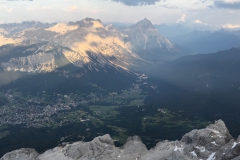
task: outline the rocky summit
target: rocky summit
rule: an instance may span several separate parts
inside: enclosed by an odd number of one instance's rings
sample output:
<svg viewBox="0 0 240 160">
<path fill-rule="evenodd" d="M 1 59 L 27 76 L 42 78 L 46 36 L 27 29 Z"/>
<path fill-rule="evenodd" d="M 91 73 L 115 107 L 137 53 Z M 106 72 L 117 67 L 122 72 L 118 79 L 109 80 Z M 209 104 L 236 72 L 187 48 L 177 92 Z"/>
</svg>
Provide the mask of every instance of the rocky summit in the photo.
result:
<svg viewBox="0 0 240 160">
<path fill-rule="evenodd" d="M 60 67 L 56 64 L 60 61 L 56 58 L 65 59 L 65 64 L 71 64 L 83 70 L 94 70 L 98 71 L 107 66 L 127 71 L 133 71 L 142 69 L 146 61 L 162 62 L 170 57 L 171 60 L 181 56 L 179 49 L 172 43 L 168 39 L 164 37 L 157 31 L 149 20 L 145 19 L 130 27 L 124 29 L 120 29 L 111 25 L 106 26 L 99 20 L 87 18 L 77 22 L 45 24 L 35 22 L 26 22 L 19 24 L 0 25 L 0 57 L 1 55 L 0 66 L 4 71 L 16 71 L 32 73 L 57 71 L 56 70 Z M 21 50 L 20 54 L 10 54 L 16 52 Z"/>
<path fill-rule="evenodd" d="M 204 129 L 194 130 L 184 135 L 180 141 L 170 141 L 166 140 L 158 143 L 155 147 L 149 150 L 146 147 L 138 136 L 129 137 L 126 142 L 122 147 L 116 147 L 113 140 L 110 135 L 106 135 L 97 137 L 90 142 L 83 142 L 81 141 L 73 143 L 64 143 L 55 148 L 48 150 L 41 154 L 37 153 L 34 149 L 30 149 L 28 148 L 16 150 L 8 153 L 3 156 L 0 160 L 188 160 L 192 159 L 201 160 L 240 160 L 240 137 L 236 140 L 231 136 L 223 121 L 219 120 L 214 122 L 216 123 L 208 126 Z"/>
</svg>

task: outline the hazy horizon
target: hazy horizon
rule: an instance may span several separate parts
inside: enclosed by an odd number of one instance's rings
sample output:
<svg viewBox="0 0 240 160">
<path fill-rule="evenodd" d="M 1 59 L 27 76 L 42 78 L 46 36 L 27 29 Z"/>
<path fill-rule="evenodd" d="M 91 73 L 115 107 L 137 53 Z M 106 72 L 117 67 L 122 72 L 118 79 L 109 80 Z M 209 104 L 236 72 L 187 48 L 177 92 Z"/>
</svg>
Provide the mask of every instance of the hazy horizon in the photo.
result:
<svg viewBox="0 0 240 160">
<path fill-rule="evenodd" d="M 105 23 L 112 23 L 133 24 L 145 18 L 149 19 L 154 24 L 181 24 L 181 25 L 199 28 L 216 29 L 224 28 L 225 29 L 240 29 L 240 20 L 237 15 L 240 15 L 240 0 L 195 0 L 191 1 L 185 0 L 180 1 L 174 0 L 135 0 L 131 1 L 121 0 L 68 0 L 70 1 L 62 0 L 53 0 L 49 1 L 43 0 L 0 0 L 0 23 L 11 23 L 15 22 L 20 23 L 24 21 L 30 21 L 51 22 L 65 23 L 71 21 L 78 21 L 87 17 L 101 20 Z"/>
</svg>

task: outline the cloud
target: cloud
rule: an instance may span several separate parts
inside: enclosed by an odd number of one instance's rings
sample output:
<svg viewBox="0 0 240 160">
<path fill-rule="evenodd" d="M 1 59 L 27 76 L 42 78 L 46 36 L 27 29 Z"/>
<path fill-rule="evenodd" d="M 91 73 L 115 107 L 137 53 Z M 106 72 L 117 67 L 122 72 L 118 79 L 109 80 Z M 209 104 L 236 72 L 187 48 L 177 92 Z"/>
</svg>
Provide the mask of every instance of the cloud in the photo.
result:
<svg viewBox="0 0 240 160">
<path fill-rule="evenodd" d="M 52 6 L 44 6 L 40 9 L 45 10 L 49 10 L 53 8 Z"/>
<path fill-rule="evenodd" d="M 240 9 L 240 2 L 238 1 L 214 1 L 214 6 L 218 8 L 222 8 L 235 9 Z"/>
<path fill-rule="evenodd" d="M 9 13 L 13 11 L 13 8 L 10 8 L 6 11 Z"/>
<path fill-rule="evenodd" d="M 203 23 L 199 20 L 195 20 L 194 23 L 201 24 Z"/>
<path fill-rule="evenodd" d="M 225 24 L 221 27 L 231 29 L 235 29 L 240 28 L 240 25 L 226 24 Z"/>
<path fill-rule="evenodd" d="M 130 6 L 145 5 L 154 5 L 155 3 L 161 1 L 159 0 L 113 0 L 111 1 L 120 2 L 126 5 Z"/>
<path fill-rule="evenodd" d="M 201 3 L 205 3 L 209 0 L 200 0 Z"/>
<path fill-rule="evenodd" d="M 195 20 L 194 23 L 198 24 L 204 26 L 202 25 L 208 26 L 208 24 L 207 23 L 203 23 L 203 22 L 199 20 Z"/>
<path fill-rule="evenodd" d="M 34 1 L 32 0 L 1 0 L 4 1 Z"/>
<path fill-rule="evenodd" d="M 169 9 L 178 9 L 180 8 L 176 5 L 166 4 L 164 5 L 159 5 L 162 7 Z"/>
<path fill-rule="evenodd" d="M 80 8 L 77 6 L 71 6 L 66 9 L 68 11 L 74 12 L 78 10 Z"/>
<path fill-rule="evenodd" d="M 176 21 L 176 23 L 185 22 L 186 15 L 184 14 L 182 14 L 181 18 Z"/>
<path fill-rule="evenodd" d="M 5 2 L 4 1 L 6 2 L 9 1 L 34 1 L 32 0 L 0 0 L 1 1 Z"/>
</svg>

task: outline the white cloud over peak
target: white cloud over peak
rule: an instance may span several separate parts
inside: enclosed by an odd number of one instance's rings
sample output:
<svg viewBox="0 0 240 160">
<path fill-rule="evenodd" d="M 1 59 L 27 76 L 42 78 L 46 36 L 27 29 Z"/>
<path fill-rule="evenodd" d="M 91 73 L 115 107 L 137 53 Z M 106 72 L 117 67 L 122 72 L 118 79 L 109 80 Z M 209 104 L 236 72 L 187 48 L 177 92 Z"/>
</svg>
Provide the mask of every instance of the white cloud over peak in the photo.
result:
<svg viewBox="0 0 240 160">
<path fill-rule="evenodd" d="M 9 13 L 13 11 L 13 8 L 10 8 L 6 11 Z"/>
<path fill-rule="evenodd" d="M 155 5 L 156 1 L 157 2 L 161 0 L 113 0 L 111 1 L 120 2 L 126 5 L 131 6 L 146 5 Z"/>
<path fill-rule="evenodd" d="M 240 24 L 235 25 L 233 24 L 225 24 L 221 27 L 231 29 L 236 29 L 240 28 Z"/>
<path fill-rule="evenodd" d="M 203 23 L 199 20 L 195 20 L 194 23 L 202 24 Z"/>
<path fill-rule="evenodd" d="M 79 7 L 77 6 L 71 6 L 66 9 L 69 11 L 75 11 L 79 9 Z"/>
<path fill-rule="evenodd" d="M 181 18 L 176 21 L 176 23 L 185 22 L 186 14 L 182 14 Z"/>
<path fill-rule="evenodd" d="M 48 10 L 54 8 L 51 6 L 44 6 L 40 9 L 44 10 Z"/>
</svg>

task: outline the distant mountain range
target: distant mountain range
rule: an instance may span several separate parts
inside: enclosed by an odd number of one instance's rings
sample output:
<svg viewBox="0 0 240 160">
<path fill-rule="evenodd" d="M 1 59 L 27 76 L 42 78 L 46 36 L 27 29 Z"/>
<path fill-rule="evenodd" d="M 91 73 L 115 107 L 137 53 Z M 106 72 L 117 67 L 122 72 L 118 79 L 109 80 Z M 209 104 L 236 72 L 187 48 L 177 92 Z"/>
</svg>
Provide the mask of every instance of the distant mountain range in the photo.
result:
<svg viewBox="0 0 240 160">
<path fill-rule="evenodd" d="M 50 72 L 58 68 L 60 61 L 65 61 L 62 63 L 70 63 L 77 67 L 82 68 L 82 70 L 96 70 L 96 71 L 105 66 L 110 66 L 128 71 L 141 70 L 142 66 L 145 61 L 151 61 L 160 62 L 169 59 L 173 59 L 182 55 L 183 53 L 172 43 L 157 31 L 149 20 L 145 19 L 130 27 L 119 29 L 112 25 L 104 26 L 101 21 L 89 18 L 83 20 L 66 24 L 62 23 L 45 24 L 38 22 L 24 22 L 20 24 L 9 24 L 1 25 L 0 28 L 2 34 L 0 34 L 0 45 L 8 45 L 6 46 L 2 46 L 0 55 L 5 55 L 7 50 L 14 50 L 21 45 L 21 54 L 8 54 L 8 59 L 1 60 L 1 67 L 6 71 L 37 72 Z"/>
<path fill-rule="evenodd" d="M 171 40 L 177 44 L 178 44 L 190 49 L 192 51 L 196 53 L 213 53 L 219 51 L 228 49 L 232 47 L 240 47 L 240 36 L 238 36 L 235 33 L 222 30 L 220 30 L 218 31 L 213 32 L 207 31 L 195 31 L 191 32 L 183 37 L 179 37 L 171 38 Z"/>
<path fill-rule="evenodd" d="M 193 120 L 189 117 L 201 117 L 200 121 L 203 120 L 213 121 L 217 119 L 224 119 L 235 139 L 239 134 L 240 116 L 239 106 L 240 84 L 239 80 L 240 48 L 232 48 L 232 49 L 210 54 L 201 54 L 181 57 L 173 61 L 162 64 L 156 65 L 154 69 L 149 72 L 147 77 L 144 82 L 138 82 L 142 84 L 140 89 L 146 94 L 145 104 L 150 106 L 135 106 L 135 108 L 128 106 L 125 109 L 124 115 L 129 114 L 131 118 L 136 116 L 139 120 L 134 125 L 133 133 L 136 129 L 137 131 L 142 130 L 142 122 L 144 117 L 149 124 L 156 118 L 159 125 L 146 128 L 157 133 L 150 132 L 158 138 L 155 133 L 168 134 L 167 129 L 161 130 L 158 118 L 170 127 L 180 127 L 172 125 L 164 113 L 159 117 L 157 115 L 148 120 L 148 113 L 158 113 L 159 108 L 165 108 L 173 111 L 174 120 L 178 119 L 180 124 L 184 118 L 188 124 Z M 39 95 L 41 92 L 48 95 L 52 93 L 60 93 L 64 95 L 71 93 L 95 93 L 95 90 L 85 84 L 93 83 L 111 92 L 116 92 L 121 93 L 123 88 L 137 82 L 136 76 L 123 70 L 122 72 L 111 66 L 106 67 L 102 70 L 88 70 L 85 74 L 81 75 L 82 70 L 71 63 L 68 65 L 60 65 L 68 60 L 60 57 L 57 61 L 58 68 L 51 72 L 42 72 L 35 74 L 19 71 L 7 71 L 12 74 L 9 77 L 11 81 L 5 85 L 1 85 L 1 89 L 5 92 L 10 90 L 19 91 L 25 95 Z M 212 128 L 198 131 L 194 130 L 184 136 L 180 142 L 160 142 L 161 145 L 171 146 L 170 152 L 176 158 L 180 159 L 192 157 L 198 157 L 202 159 L 206 159 L 214 156 L 219 158 L 226 157 L 236 157 L 240 155 L 234 153 L 238 148 L 232 149 L 239 143 L 239 139 L 236 141 L 231 137 L 221 121 L 220 121 Z M 21 149 L 6 154 L 3 158 L 19 154 L 19 156 L 27 156 L 31 155 L 37 157 L 38 153 L 31 149 Z M 169 149 L 163 150 L 159 148 L 158 152 L 150 151 L 145 150 L 147 154 L 138 154 L 144 158 L 158 156 L 169 151 Z M 29 54 L 21 52 L 21 47 L 12 47 L 7 45 L 1 47 L 2 53 L 5 49 L 8 53 L 17 54 Z M 58 149 L 66 148 L 60 146 L 41 155 L 46 156 L 59 153 L 59 156 L 64 156 Z M 124 123 L 118 119 L 111 119 L 116 126 L 125 126 L 131 119 L 124 119 Z M 22 148 L 23 145 L 28 146 L 25 142 L 21 142 L 13 149 Z M 65 48 L 60 48 L 53 50 L 50 53 L 62 55 L 57 51 Z M 9 136 L 0 140 L 6 143 L 13 137 Z M 11 145 L 15 143 L 11 141 L 11 144 L 5 144 L 10 147 L 4 151 L 11 151 Z M 0 59 L 3 60 L 8 59 L 8 54 L 4 55 Z M 8 101 L 2 98 L 0 102 L 4 105 Z M 182 129 L 170 130 L 180 134 Z M 182 153 L 179 149 L 179 154 L 175 155 L 180 147 L 184 148 Z M 5 78 L 4 74 L 0 73 L 1 81 Z M 18 74 L 26 74 L 20 78 L 16 78 Z M 31 142 L 31 146 L 38 145 L 36 142 Z M 98 132 L 91 127 L 93 133 Z M 208 152 L 201 147 L 205 147 L 210 152 Z M 51 144 L 57 144 L 54 140 Z M 76 144 L 82 144 L 82 142 L 77 142 Z M 117 152 L 120 148 L 115 148 Z M 66 153 L 72 154 L 68 150 Z M 36 47 L 33 44 L 31 48 Z M 224 146 L 227 150 L 221 148 Z M 135 109 L 139 109 L 138 113 Z M 142 114 L 142 118 L 138 116 Z M 74 155 L 78 153 L 74 151 Z M 67 146 L 72 147 L 72 144 Z M 223 153 L 227 154 L 224 157 Z M 33 106 L 37 108 L 40 106 Z M 47 144 L 49 143 L 43 140 Z M 113 156 L 119 156 L 114 154 Z M 194 138 L 199 137 L 199 139 Z"/>
<path fill-rule="evenodd" d="M 0 34 L 4 35 L 10 37 L 8 36 L 13 36 L 18 33 L 21 32 L 26 29 L 33 28 L 45 28 L 43 29 L 51 27 L 57 24 L 58 23 L 44 23 L 33 21 L 25 21 L 21 23 L 14 23 L 0 24 Z"/>
<path fill-rule="evenodd" d="M 115 82 L 123 83 L 128 85 L 134 81 L 134 77 L 138 77 L 139 74 L 144 74 L 151 75 L 152 79 L 156 79 L 155 84 L 159 84 L 160 88 L 159 93 L 156 94 L 158 102 L 173 108 L 178 106 L 177 100 L 182 101 L 184 94 L 176 91 L 182 91 L 190 96 L 202 94 L 208 94 L 217 93 L 217 97 L 224 97 L 226 90 L 236 97 L 239 90 L 238 73 L 239 63 L 239 48 L 235 48 L 212 54 L 199 54 L 192 56 L 184 56 L 168 63 L 166 61 L 184 55 L 183 51 L 157 31 L 149 20 L 145 19 L 129 27 L 122 27 L 118 28 L 111 25 L 104 26 L 100 20 L 88 18 L 83 20 L 66 24 L 44 24 L 37 22 L 24 22 L 20 24 L 6 24 L 0 26 L 2 31 L 0 53 L 0 82 L 3 88 L 10 88 L 13 86 L 24 89 L 34 90 L 34 85 L 40 85 L 39 90 L 46 87 L 45 81 L 49 82 L 48 89 L 52 88 L 56 89 L 55 84 L 59 85 L 69 78 L 75 78 L 73 88 L 83 82 L 87 82 L 90 80 L 105 86 L 110 85 L 114 86 Z M 237 31 L 231 33 L 221 30 L 217 32 L 203 31 L 193 31 L 178 41 L 194 50 L 202 50 L 202 51 L 222 49 L 240 42 Z M 201 101 L 197 105 L 204 103 L 205 109 L 211 104 L 200 98 L 196 101 Z M 181 105 L 188 108 L 193 105 L 190 101 L 186 101 L 187 105 Z M 28 85 L 26 84 L 29 77 L 34 83 Z M 125 81 L 121 81 L 117 76 L 125 77 Z M 235 99 L 232 108 L 239 103 Z M 175 95 L 174 102 L 170 97 Z M 82 82 L 77 80 L 82 77 Z M 217 107 L 216 103 L 211 107 Z M 42 73 L 38 75 L 32 73 Z M 56 79 L 60 81 L 57 84 Z M 105 79 L 109 80 L 108 84 Z M 171 86 L 170 89 L 166 86 Z"/>
<path fill-rule="evenodd" d="M 81 129 L 73 127 L 74 131 L 85 130 L 84 136 L 89 135 L 89 127 L 93 136 L 111 131 L 115 135 L 125 136 L 125 132 L 132 134 L 139 131 L 143 135 L 145 140 L 160 139 L 159 133 L 172 137 L 181 134 L 184 130 L 176 132 L 170 127 L 190 127 L 189 123 L 194 124 L 201 124 L 210 120 L 223 119 L 229 127 L 233 136 L 239 135 L 240 115 L 239 107 L 240 103 L 240 76 L 239 72 L 240 64 L 240 47 L 230 48 L 239 44 L 239 31 L 229 32 L 222 30 L 217 32 L 199 31 L 186 32 L 178 37 L 167 38 L 155 28 L 149 20 L 145 19 L 129 27 L 117 27 L 113 25 L 103 25 L 102 21 L 95 19 L 87 18 L 77 22 L 44 24 L 39 22 L 26 22 L 0 25 L 0 105 L 1 123 L 8 126 L 0 128 L 0 141 L 1 146 L 8 146 L 1 154 L 24 145 L 32 144 L 33 148 L 42 140 L 44 141 L 38 150 L 44 150 L 48 145 L 48 141 L 53 133 L 58 133 L 58 137 L 51 141 L 51 146 L 55 145 L 58 139 L 71 133 L 63 123 L 72 124 L 67 120 L 72 118 Z M 16 130 L 21 130 L 22 124 L 10 126 L 15 115 L 17 111 L 17 118 L 21 118 L 28 114 L 28 122 L 36 120 L 34 115 L 40 115 L 41 127 L 47 130 L 40 134 L 50 133 L 47 140 L 43 137 L 37 141 L 29 142 L 38 135 L 34 135 L 25 143 L 23 138 L 16 147 L 14 142 L 19 140 Z M 204 154 L 195 149 L 188 153 L 192 157 L 196 154 L 206 158 L 210 157 L 214 152 Z M 35 130 L 34 126 L 31 130 L 25 130 L 21 135 L 31 135 Z M 149 139 L 148 129 L 155 133 Z M 66 129 L 66 133 L 58 132 L 62 127 Z M 106 116 L 101 113 L 102 106 L 106 111 Z M 170 120 L 180 121 L 174 126 Z M 64 104 L 65 102 L 78 107 L 76 108 Z M 46 123 L 51 123 L 49 128 L 44 128 Z M 83 119 L 79 119 L 78 114 L 82 114 Z M 35 110 L 30 113 L 27 107 Z M 90 119 L 85 123 L 81 123 L 86 119 Z M 219 50 L 224 50 L 216 53 L 211 53 Z M 169 115 L 164 111 L 169 109 Z M 96 117 L 92 122 L 90 117 Z M 53 125 L 57 130 L 51 130 Z M 105 127 L 109 129 L 100 132 Z M 76 102 L 70 99 L 71 95 Z M 209 54 L 194 54 L 196 53 L 207 53 Z M 190 139 L 185 139 L 187 144 Z M 12 114 L 9 114 L 9 107 Z M 105 118 L 110 115 L 110 119 Z M 7 142 L 12 139 L 11 143 Z"/>
<path fill-rule="evenodd" d="M 203 116 L 209 119 L 214 120 L 219 118 L 224 119 L 233 133 L 236 134 L 237 130 L 234 126 L 240 125 L 239 120 L 240 122 L 240 112 L 239 108 L 240 100 L 240 73 L 239 69 L 240 67 L 240 48 L 232 48 L 232 49 L 209 54 L 200 54 L 188 56 L 184 56 L 173 61 L 157 67 L 152 73 L 151 78 L 154 79 L 155 85 L 158 85 L 158 92 L 154 92 L 150 98 L 146 101 L 155 105 L 162 106 L 176 110 L 182 109 L 183 110 L 190 115 Z"/>
<path fill-rule="evenodd" d="M 201 53 L 212 53 L 217 52 L 223 50 L 229 49 L 233 47 L 240 47 L 240 31 L 227 31 L 223 29 L 215 31 L 207 30 L 208 29 L 195 30 L 188 28 L 179 24 L 177 25 L 173 25 L 167 26 L 169 25 L 155 25 L 159 32 L 161 33 L 171 41 L 176 44 L 181 46 L 186 49 L 190 52 L 194 54 Z"/>
<path fill-rule="evenodd" d="M 134 25 L 131 26 L 120 30 L 127 35 L 128 35 L 129 40 L 132 45 L 132 50 L 137 53 L 141 57 L 146 60 L 157 62 L 167 59 L 167 60 L 171 60 L 175 57 L 178 57 L 184 55 L 184 51 L 179 48 L 166 38 L 158 32 L 150 21 L 145 18 L 144 20 L 140 21 Z"/>
</svg>

